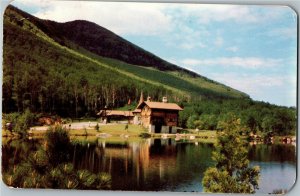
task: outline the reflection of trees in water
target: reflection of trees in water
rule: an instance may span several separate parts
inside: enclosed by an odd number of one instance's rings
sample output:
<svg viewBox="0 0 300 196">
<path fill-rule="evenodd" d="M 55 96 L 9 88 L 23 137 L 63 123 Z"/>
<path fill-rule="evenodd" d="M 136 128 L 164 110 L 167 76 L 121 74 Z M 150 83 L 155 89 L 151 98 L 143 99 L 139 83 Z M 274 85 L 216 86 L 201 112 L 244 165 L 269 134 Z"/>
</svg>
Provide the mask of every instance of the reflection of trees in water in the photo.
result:
<svg viewBox="0 0 300 196">
<path fill-rule="evenodd" d="M 248 148 L 249 150 L 249 159 L 252 161 L 271 162 L 272 161 L 285 162 L 287 161 L 295 164 L 296 162 L 296 150 L 295 146 L 287 144 L 274 144 L 270 145 L 262 144 L 258 144 L 252 146 Z"/>
<path fill-rule="evenodd" d="M 2 173 L 4 173 L 8 171 L 11 165 L 12 166 L 20 163 L 20 161 L 26 159 L 32 151 L 37 151 L 37 146 L 41 145 L 36 142 L 32 141 L 33 142 L 29 142 L 27 139 L 24 139 L 20 140 L 7 140 L 4 145 L 2 142 Z"/>
<path fill-rule="evenodd" d="M 189 182 L 198 177 L 198 173 L 203 173 L 207 166 L 211 164 L 211 157 L 212 144 L 196 143 L 187 143 L 187 141 L 176 141 L 173 139 L 144 139 L 137 141 L 130 142 L 120 141 L 106 141 L 100 139 L 93 143 L 76 145 L 76 151 L 74 154 L 75 159 L 74 166 L 79 169 L 86 169 L 95 173 L 102 172 L 107 172 L 111 174 L 112 180 L 112 189 L 119 190 L 174 190 L 184 182 Z M 201 165 L 198 164 L 201 159 Z"/>
<path fill-rule="evenodd" d="M 23 141 L 10 149 L 4 149 L 6 152 L 6 157 L 2 157 L 5 163 L 2 169 L 4 182 L 9 186 L 27 188 L 54 188 L 77 189 L 110 189 L 111 179 L 109 174 L 103 173 L 94 174 L 87 170 L 75 170 L 73 164 L 70 163 L 71 159 L 71 148 L 72 148 L 67 131 L 60 127 L 51 128 L 47 133 L 46 138 L 42 144 L 33 144 L 27 141 Z M 9 152 L 13 152 L 13 156 Z M 20 155 L 19 158 L 15 156 Z"/>
</svg>

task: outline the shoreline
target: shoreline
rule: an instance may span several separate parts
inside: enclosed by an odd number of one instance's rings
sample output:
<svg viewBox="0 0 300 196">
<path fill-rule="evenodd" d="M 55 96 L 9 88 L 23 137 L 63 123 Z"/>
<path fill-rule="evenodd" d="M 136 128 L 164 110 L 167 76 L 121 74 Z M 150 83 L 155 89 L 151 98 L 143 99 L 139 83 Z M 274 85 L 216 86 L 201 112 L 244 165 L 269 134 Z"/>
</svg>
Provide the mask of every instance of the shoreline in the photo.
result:
<svg viewBox="0 0 300 196">
<path fill-rule="evenodd" d="M 63 125 L 67 130 L 71 139 L 78 138 L 86 137 L 104 139 L 122 140 L 126 139 L 135 140 L 146 138 L 155 138 L 167 139 L 171 138 L 177 140 L 204 141 L 202 142 L 216 143 L 217 139 L 217 131 L 209 130 L 201 130 L 195 133 L 186 133 L 167 134 L 165 133 L 148 133 L 146 129 L 139 125 L 135 125 L 129 124 L 127 129 L 125 128 L 126 124 L 117 123 L 113 123 L 105 124 L 96 122 L 81 122 L 71 124 L 70 129 L 68 124 Z M 27 132 L 26 137 L 31 138 L 43 138 L 47 131 L 50 126 L 38 126 L 32 127 Z M 274 136 L 272 143 L 296 143 L 296 136 L 286 135 L 288 136 Z M 11 139 L 18 139 L 22 138 L 21 134 L 13 132 L 12 133 L 7 130 L 2 130 L 2 138 Z M 264 143 L 263 139 L 257 140 L 248 140 L 249 144 Z M 100 125 L 99 126 L 99 132 L 95 128 L 96 124 Z"/>
<path fill-rule="evenodd" d="M 178 141 L 182 140 L 186 140 L 198 142 L 212 143 L 216 143 L 218 137 L 211 136 L 207 136 L 188 133 L 176 134 L 167 134 L 155 133 L 149 134 L 149 137 L 141 137 L 138 133 L 124 132 L 123 134 L 102 132 L 96 132 L 96 130 L 92 130 L 92 132 L 84 133 L 84 130 L 70 130 L 69 135 L 71 140 L 92 140 L 99 139 L 111 141 L 134 141 L 151 138 L 154 139 L 174 139 Z M 14 133 L 7 133 L 7 131 L 2 130 L 2 140 L 15 140 L 23 138 L 20 134 Z M 296 142 L 292 141 L 288 142 L 284 138 L 291 138 L 296 136 L 274 136 L 274 140 L 271 144 L 276 144 L 280 143 L 285 144 L 291 144 L 296 145 Z M 29 139 L 43 139 L 47 131 L 38 131 L 40 132 L 30 133 L 26 136 Z M 251 145 L 262 144 L 266 142 L 260 141 L 252 140 L 247 142 Z"/>
</svg>

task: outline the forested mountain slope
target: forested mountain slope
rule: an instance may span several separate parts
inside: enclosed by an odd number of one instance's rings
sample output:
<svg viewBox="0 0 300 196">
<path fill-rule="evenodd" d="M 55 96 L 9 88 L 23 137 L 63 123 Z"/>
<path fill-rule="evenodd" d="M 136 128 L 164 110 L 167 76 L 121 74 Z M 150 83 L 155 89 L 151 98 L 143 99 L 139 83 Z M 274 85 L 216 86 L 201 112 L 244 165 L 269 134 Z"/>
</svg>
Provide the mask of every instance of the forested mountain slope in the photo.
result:
<svg viewBox="0 0 300 196">
<path fill-rule="evenodd" d="M 3 105 L 4 111 L 21 111 L 29 105 L 34 111 L 49 112 L 56 112 L 67 115 L 80 115 L 94 112 L 105 105 L 114 108 L 124 106 L 129 100 L 137 101 L 142 90 L 146 96 L 151 96 L 154 100 L 158 100 L 167 95 L 171 101 L 184 101 L 214 99 L 249 98 L 245 94 L 174 65 L 170 64 L 163 60 L 130 43 L 109 31 L 95 24 L 85 21 L 77 21 L 66 23 L 59 23 L 39 19 L 9 5 L 4 16 L 4 56 L 3 71 L 4 75 L 3 88 Z M 116 54 L 127 55 L 132 59 L 139 59 L 127 62 Z M 71 32 L 81 32 L 85 35 L 73 33 L 67 36 L 67 29 Z M 95 48 L 92 43 L 98 43 L 95 51 L 90 48 Z M 103 47 L 107 53 L 101 53 Z M 55 29 L 65 29 L 61 32 Z"/>
</svg>

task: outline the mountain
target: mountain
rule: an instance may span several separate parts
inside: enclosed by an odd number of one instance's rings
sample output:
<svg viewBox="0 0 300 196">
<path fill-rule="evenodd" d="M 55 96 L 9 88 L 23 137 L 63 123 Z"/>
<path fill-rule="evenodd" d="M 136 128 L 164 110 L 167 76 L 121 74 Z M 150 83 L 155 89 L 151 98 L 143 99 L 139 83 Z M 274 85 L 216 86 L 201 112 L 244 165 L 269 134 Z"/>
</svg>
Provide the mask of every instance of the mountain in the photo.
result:
<svg viewBox="0 0 300 196">
<path fill-rule="evenodd" d="M 32 16 L 13 7 L 8 8 L 13 10 L 22 14 L 24 18 L 28 18 L 35 25 L 50 37 L 60 44 L 68 47 L 72 47 L 74 43 L 79 46 L 91 52 L 100 56 L 116 59 L 131 64 L 149 67 L 153 67 L 160 70 L 165 71 L 182 71 L 192 76 L 199 76 L 195 73 L 170 63 L 156 56 L 133 44 L 119 36 L 108 30 L 94 23 L 88 21 L 80 20 L 73 21 L 64 23 L 58 23 L 53 21 L 47 20 L 42 20 Z"/>
<path fill-rule="evenodd" d="M 12 6 L 8 6 L 4 14 L 3 69 L 3 112 L 21 111 L 28 107 L 35 111 L 56 113 L 71 116 L 75 116 L 92 113 L 105 105 L 112 108 L 123 107 L 130 100 L 137 102 L 141 93 L 151 96 L 154 100 L 159 100 L 164 96 L 168 96 L 169 101 L 184 102 L 211 99 L 217 100 L 228 99 L 249 99 L 248 95 L 195 73 L 170 63 L 131 43 L 110 31 L 91 22 L 79 20 L 65 23 L 61 23 L 37 18 Z"/>
</svg>

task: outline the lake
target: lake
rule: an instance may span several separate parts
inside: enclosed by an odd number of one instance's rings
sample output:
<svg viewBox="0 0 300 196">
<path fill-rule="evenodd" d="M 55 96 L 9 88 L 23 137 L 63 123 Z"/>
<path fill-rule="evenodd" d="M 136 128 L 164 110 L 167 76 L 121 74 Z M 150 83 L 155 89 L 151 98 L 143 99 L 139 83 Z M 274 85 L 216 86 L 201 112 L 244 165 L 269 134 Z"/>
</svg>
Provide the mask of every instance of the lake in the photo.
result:
<svg viewBox="0 0 300 196">
<path fill-rule="evenodd" d="M 202 192 L 203 188 L 201 183 L 204 171 L 215 163 L 211 158 L 211 154 L 213 150 L 213 144 L 193 141 L 176 141 L 173 139 L 142 139 L 129 142 L 125 140 L 115 141 L 107 141 L 103 139 L 94 139 L 89 141 L 81 140 L 73 143 L 71 150 L 72 162 L 76 169 L 86 169 L 94 173 L 105 172 L 111 174 L 112 182 L 111 189 L 116 190 L 170 191 L 175 191 Z M 258 193 L 271 193 L 278 190 L 289 190 L 293 185 L 296 179 L 296 159 L 295 146 L 286 144 L 275 144 L 269 145 L 263 144 L 249 145 L 249 159 L 251 165 L 259 165 L 261 169 L 261 175 Z M 15 152 L 17 147 L 26 143 L 15 140 L 3 143 L 2 167 L 4 174 L 11 166 L 12 162 L 20 162 L 15 159 L 22 159 L 22 152 Z M 40 145 L 41 142 L 31 140 L 29 145 Z M 8 158 L 14 154 L 14 160 Z M 25 149 L 30 149 L 30 146 Z"/>
</svg>

